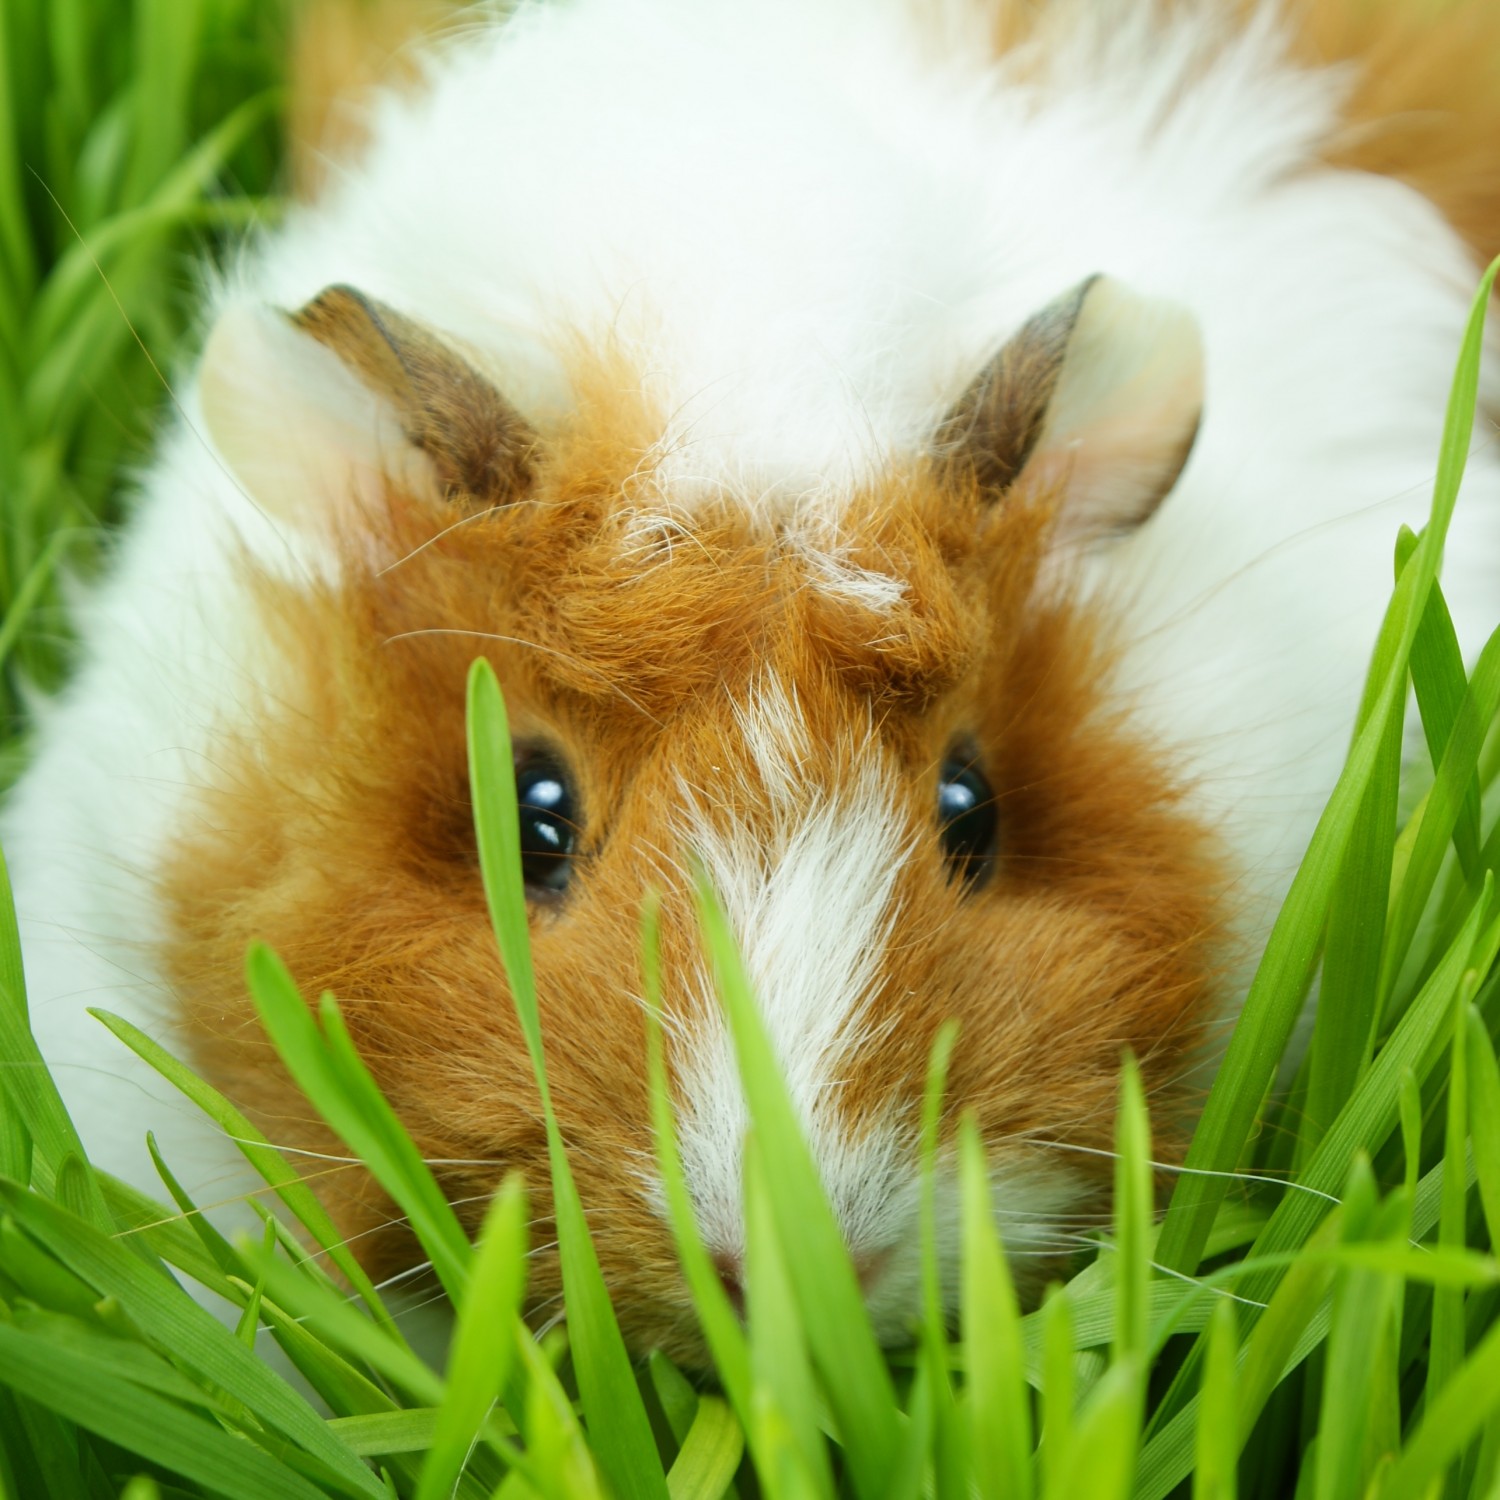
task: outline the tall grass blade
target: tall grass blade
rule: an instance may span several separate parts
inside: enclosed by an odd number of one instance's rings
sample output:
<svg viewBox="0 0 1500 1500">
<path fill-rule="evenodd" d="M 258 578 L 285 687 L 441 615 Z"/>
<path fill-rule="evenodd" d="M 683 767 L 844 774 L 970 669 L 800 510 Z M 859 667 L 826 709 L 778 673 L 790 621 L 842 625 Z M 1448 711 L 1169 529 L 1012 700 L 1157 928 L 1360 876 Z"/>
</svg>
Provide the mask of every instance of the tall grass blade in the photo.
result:
<svg viewBox="0 0 1500 1500">
<path fill-rule="evenodd" d="M 1238 1348 L 1234 1304 L 1228 1298 L 1216 1301 L 1210 1323 L 1198 1408 L 1196 1458 L 1193 1476 L 1193 1500 L 1236 1500 L 1239 1447 L 1239 1424 L 1236 1370 Z"/>
<path fill-rule="evenodd" d="M 442 1500 L 451 1492 L 505 1384 L 514 1348 L 525 1280 L 527 1212 L 524 1188 L 519 1176 L 508 1176 L 491 1202 L 478 1240 L 468 1293 L 453 1336 L 444 1401 L 439 1408 L 431 1446 L 421 1471 L 416 1500 Z"/>
<path fill-rule="evenodd" d="M 1068 1465 L 1074 1446 L 1075 1373 L 1074 1368 L 1075 1331 L 1068 1296 L 1059 1285 L 1050 1288 L 1041 1312 L 1043 1371 L 1041 1384 L 1043 1423 L 1040 1451 L 1043 1493 L 1047 1500 L 1073 1500 L 1068 1491 Z M 1111 1307 L 1110 1332 L 1114 1321 Z"/>
<path fill-rule="evenodd" d="M 1379 1491 L 1379 1500 L 1427 1500 L 1447 1469 L 1460 1458 L 1471 1441 L 1500 1419 L 1500 1323 L 1494 1325 L 1425 1411 Z"/>
<path fill-rule="evenodd" d="M 1453 1005 L 1444 1156 L 1445 1171 L 1439 1223 L 1439 1243 L 1445 1250 L 1461 1249 L 1466 1241 L 1467 1186 L 1464 1165 L 1468 1138 L 1467 1037 L 1467 1016 L 1479 976 L 1471 970 L 1460 985 Z M 1465 1352 L 1464 1299 L 1462 1289 L 1438 1286 L 1433 1293 L 1432 1328 L 1425 1401 L 1430 1408 L 1442 1387 L 1462 1363 Z"/>
<path fill-rule="evenodd" d="M 702 1242 L 681 1161 L 666 1074 L 661 1015 L 659 916 L 655 901 L 648 902 L 642 915 L 643 978 L 647 1010 L 648 1071 L 658 1165 L 678 1255 L 700 1324 L 718 1376 L 748 1431 L 754 1406 L 749 1352 L 743 1329 L 731 1305 L 724 1286 Z"/>
<path fill-rule="evenodd" d="M 1500 264 L 1499 258 L 1487 270 L 1472 305 L 1449 400 L 1429 523 L 1396 589 L 1382 627 L 1366 695 L 1367 711 L 1345 766 L 1278 917 L 1192 1143 L 1157 1245 L 1157 1260 L 1172 1270 L 1191 1272 L 1196 1268 L 1218 1207 L 1227 1190 L 1227 1178 L 1196 1176 L 1197 1172 L 1228 1173 L 1235 1168 L 1292 1029 L 1309 984 L 1333 887 L 1393 715 L 1401 714 L 1411 650 L 1437 573 L 1446 533 L 1466 463 L 1473 427 L 1486 314 Z"/>
<path fill-rule="evenodd" d="M 82 1145 L 30 1030 L 18 928 L 7 867 L 0 851 L 0 1057 L 6 1060 L 0 1075 L 0 1088 L 7 1092 L 11 1110 L 30 1142 L 31 1169 L 43 1191 L 52 1189 L 63 1162 L 70 1159 L 81 1163 L 88 1221 L 108 1234 L 115 1227 L 86 1159 Z M 11 1126 L 9 1154 L 20 1156 L 19 1132 Z"/>
<path fill-rule="evenodd" d="M 826 1446 L 816 1422 L 816 1388 L 802 1323 L 774 1213 L 767 1172 L 753 1131 L 745 1142 L 744 1175 L 746 1227 L 746 1297 L 752 1373 L 755 1384 L 758 1417 L 762 1423 L 769 1419 L 784 1431 L 796 1452 L 795 1467 L 810 1493 L 832 1497 L 836 1492 Z"/>
<path fill-rule="evenodd" d="M 960 1125 L 959 1142 L 963 1252 L 962 1305 L 967 1381 L 963 1400 L 974 1480 L 981 1493 L 1027 1500 L 1033 1493 L 1031 1420 L 1015 1294 L 996 1226 L 986 1156 L 973 1118 L 966 1115 Z"/>
<path fill-rule="evenodd" d="M 133 1382 L 115 1376 L 93 1359 L 58 1342 L 0 1322 L 0 1380 L 129 1452 L 151 1460 L 229 1500 L 263 1500 L 272 1493 L 287 1500 L 328 1500 L 329 1492 L 297 1474 L 256 1446 L 232 1436 L 214 1423 L 186 1413 L 179 1405 Z M 383 1496 L 369 1472 L 361 1470 L 370 1481 L 368 1487 L 339 1486 L 339 1494 Z"/>
<path fill-rule="evenodd" d="M 1452 730 L 1469 684 L 1456 631 L 1440 588 L 1435 585 L 1414 641 L 1411 656 L 1411 675 L 1431 763 L 1435 768 L 1442 764 Z M 1462 805 L 1454 830 L 1454 843 L 1465 877 L 1470 880 L 1477 878 L 1481 838 L 1481 817 L 1479 783 L 1477 775 L 1464 791 Z M 1398 560 L 1403 566 L 1417 546 L 1417 537 L 1404 525 L 1398 537 Z"/>
<path fill-rule="evenodd" d="M 759 1147 L 778 1184 L 777 1221 L 795 1227 L 797 1250 L 790 1267 L 812 1354 L 833 1410 L 855 1492 L 866 1500 L 883 1497 L 900 1449 L 902 1420 L 885 1362 L 874 1338 L 853 1266 L 809 1151 L 724 914 L 712 892 L 700 881 L 697 891 L 699 917 L 719 994 L 727 1014 Z"/>
<path fill-rule="evenodd" d="M 0 1196 L 11 1216 L 67 1268 L 103 1296 L 114 1298 L 132 1323 L 175 1360 L 242 1402 L 268 1429 L 280 1433 L 369 1495 L 380 1494 L 372 1478 L 328 1433 L 324 1424 L 298 1394 L 246 1349 L 214 1317 L 183 1294 L 179 1286 L 93 1226 L 40 1197 L 0 1181 Z"/>
<path fill-rule="evenodd" d="M 1151 1274 L 1151 1238 L 1154 1207 L 1149 1125 L 1138 1065 L 1127 1053 L 1121 1071 L 1115 1159 L 1115 1252 L 1116 1320 L 1112 1356 L 1116 1363 L 1132 1359 L 1144 1368 L 1148 1344 L 1147 1314 Z"/>
<path fill-rule="evenodd" d="M 564 1148 L 548 1089 L 522 878 L 512 750 L 502 694 L 492 667 L 481 657 L 469 672 L 467 708 L 469 768 L 481 869 L 500 956 L 531 1057 L 546 1124 L 559 1249 L 570 1338 L 579 1385 L 600 1470 L 620 1500 L 665 1500 L 666 1479 L 605 1284 Z"/>
</svg>

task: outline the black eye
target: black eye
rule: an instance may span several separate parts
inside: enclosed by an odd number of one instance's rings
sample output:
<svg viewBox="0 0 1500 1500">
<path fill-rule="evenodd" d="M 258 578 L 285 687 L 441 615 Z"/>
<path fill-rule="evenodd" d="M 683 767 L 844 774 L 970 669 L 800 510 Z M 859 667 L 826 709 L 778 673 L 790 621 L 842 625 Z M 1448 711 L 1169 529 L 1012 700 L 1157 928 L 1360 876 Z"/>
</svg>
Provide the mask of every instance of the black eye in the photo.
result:
<svg viewBox="0 0 1500 1500">
<path fill-rule="evenodd" d="M 523 877 L 527 885 L 549 891 L 560 891 L 566 886 L 571 872 L 571 859 L 579 838 L 575 799 L 563 769 L 552 760 L 536 760 L 523 764 L 517 771 L 516 782 Z"/>
<path fill-rule="evenodd" d="M 939 833 L 945 856 L 962 878 L 972 883 L 986 875 L 995 847 L 998 821 L 993 792 L 982 772 L 971 762 L 950 759 L 942 766 L 938 794 Z"/>
</svg>

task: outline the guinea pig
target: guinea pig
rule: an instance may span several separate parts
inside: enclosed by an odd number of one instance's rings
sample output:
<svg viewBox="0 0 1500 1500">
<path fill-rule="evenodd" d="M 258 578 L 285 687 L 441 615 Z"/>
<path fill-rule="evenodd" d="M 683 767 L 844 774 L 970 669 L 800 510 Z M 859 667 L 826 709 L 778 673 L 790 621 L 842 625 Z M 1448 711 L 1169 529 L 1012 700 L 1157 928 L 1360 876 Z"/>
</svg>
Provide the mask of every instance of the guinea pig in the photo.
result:
<svg viewBox="0 0 1500 1500">
<path fill-rule="evenodd" d="M 269 942 L 308 994 L 334 990 L 366 1062 L 470 1227 L 506 1169 L 525 1171 L 540 1229 L 530 1293 L 540 1307 L 557 1293 L 537 1096 L 484 906 L 468 800 L 463 684 L 476 655 L 494 664 L 510 706 L 533 950 L 552 1091 L 602 1265 L 633 1348 L 699 1349 L 652 1162 L 638 922 L 647 891 L 661 893 L 668 1065 L 689 1187 L 704 1238 L 730 1282 L 741 1274 L 743 1095 L 693 914 L 692 869 L 703 868 L 725 907 L 881 1338 L 901 1339 L 917 1301 L 918 1111 L 933 1037 L 957 1019 L 947 1117 L 977 1116 L 1006 1242 L 1025 1296 L 1105 1212 L 1121 1052 L 1139 1058 L 1162 1160 L 1179 1154 L 1248 971 L 1342 762 L 1402 523 L 1422 524 L 1454 357 L 1481 260 L 1500 250 L 1500 108 L 1483 67 L 1500 46 L 1500 11 L 1475 2 L 1414 30 L 1396 5 L 890 0 L 573 0 L 466 27 L 432 49 L 420 85 L 374 105 L 367 145 L 210 291 L 201 359 L 185 378 L 106 581 L 82 604 L 77 675 L 41 715 L 35 760 L 4 811 L 37 1035 L 99 1164 L 151 1187 L 145 1129 L 205 1205 L 245 1191 L 234 1148 L 113 1042 L 84 1007 L 120 1011 L 177 1049 L 300 1161 L 368 1266 L 392 1275 L 419 1255 L 387 1201 L 295 1090 L 260 1030 L 242 980 L 246 944 Z M 1493 623 L 1500 575 L 1500 454 L 1478 442 L 1451 537 L 1444 588 L 1466 647 Z"/>
</svg>

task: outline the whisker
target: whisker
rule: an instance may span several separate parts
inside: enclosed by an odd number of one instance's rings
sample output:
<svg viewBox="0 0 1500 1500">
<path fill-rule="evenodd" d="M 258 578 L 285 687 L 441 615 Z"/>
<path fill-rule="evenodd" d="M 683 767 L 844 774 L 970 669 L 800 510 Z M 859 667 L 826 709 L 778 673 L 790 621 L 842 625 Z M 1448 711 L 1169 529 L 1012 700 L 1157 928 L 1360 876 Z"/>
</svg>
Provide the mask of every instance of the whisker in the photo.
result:
<svg viewBox="0 0 1500 1500">
<path fill-rule="evenodd" d="M 463 516 L 441 529 L 399 558 L 377 571 L 375 577 L 382 578 L 416 557 L 451 533 L 478 520 L 488 518 L 506 508 L 499 505 L 493 505 Z"/>
<path fill-rule="evenodd" d="M 1188 1167 L 1184 1164 L 1175 1164 L 1149 1160 L 1147 1164 L 1157 1171 L 1169 1174 L 1267 1184 L 1304 1193 L 1337 1206 L 1343 1201 L 1335 1195 L 1294 1180 L 1265 1174 Z M 1111 1159 L 1117 1159 L 1119 1153 L 1108 1149 L 1037 1137 L 1029 1140 L 1028 1144 Z"/>
<path fill-rule="evenodd" d="M 1153 1261 L 1148 1262 L 1153 1269 L 1165 1276 L 1183 1281 L 1206 1293 L 1259 1309 L 1265 1308 L 1270 1304 L 1231 1292 L 1225 1288 L 1215 1286 L 1178 1269 Z M 1113 1251 L 1117 1250 L 1118 1246 L 1106 1241 L 1101 1241 L 1099 1247 Z"/>
</svg>

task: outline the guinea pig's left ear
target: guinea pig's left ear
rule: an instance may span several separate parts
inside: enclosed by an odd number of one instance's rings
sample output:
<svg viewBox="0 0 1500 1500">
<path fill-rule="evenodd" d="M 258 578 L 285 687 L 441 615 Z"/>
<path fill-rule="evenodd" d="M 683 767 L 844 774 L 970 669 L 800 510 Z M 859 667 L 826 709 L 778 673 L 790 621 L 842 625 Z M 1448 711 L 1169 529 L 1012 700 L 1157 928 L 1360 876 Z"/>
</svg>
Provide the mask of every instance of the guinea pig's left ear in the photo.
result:
<svg viewBox="0 0 1500 1500">
<path fill-rule="evenodd" d="M 1023 476 L 1061 489 L 1058 522 L 1064 539 L 1078 541 L 1134 529 L 1151 515 L 1176 482 L 1192 448 L 1201 420 L 1204 384 L 1203 344 L 1195 318 L 1179 304 L 1139 294 L 1112 278 L 1095 275 L 1033 316 L 989 363 L 947 415 L 937 434 L 936 451 L 943 463 L 974 478 L 986 495 L 998 499 Z"/>
<path fill-rule="evenodd" d="M 225 312 L 210 334 L 199 370 L 200 402 L 209 435 L 240 483 L 264 509 L 284 520 L 303 523 L 334 506 L 375 500 L 387 482 L 444 494 L 483 506 L 502 503 L 525 490 L 531 482 L 537 442 L 529 426 L 488 380 L 436 335 L 412 320 L 350 287 L 333 285 L 294 314 L 241 304 Z"/>
</svg>

